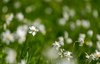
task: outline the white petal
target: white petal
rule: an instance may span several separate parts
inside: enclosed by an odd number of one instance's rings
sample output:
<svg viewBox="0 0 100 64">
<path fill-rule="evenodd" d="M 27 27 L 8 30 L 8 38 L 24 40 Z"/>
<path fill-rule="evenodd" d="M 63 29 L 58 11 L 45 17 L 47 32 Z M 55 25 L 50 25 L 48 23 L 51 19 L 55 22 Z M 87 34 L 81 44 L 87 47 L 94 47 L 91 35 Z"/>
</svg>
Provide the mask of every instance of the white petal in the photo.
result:
<svg viewBox="0 0 100 64">
<path fill-rule="evenodd" d="M 33 32 L 32 35 L 35 36 L 36 32 Z"/>
<path fill-rule="evenodd" d="M 31 29 L 29 32 L 30 33 L 32 33 Z"/>
</svg>

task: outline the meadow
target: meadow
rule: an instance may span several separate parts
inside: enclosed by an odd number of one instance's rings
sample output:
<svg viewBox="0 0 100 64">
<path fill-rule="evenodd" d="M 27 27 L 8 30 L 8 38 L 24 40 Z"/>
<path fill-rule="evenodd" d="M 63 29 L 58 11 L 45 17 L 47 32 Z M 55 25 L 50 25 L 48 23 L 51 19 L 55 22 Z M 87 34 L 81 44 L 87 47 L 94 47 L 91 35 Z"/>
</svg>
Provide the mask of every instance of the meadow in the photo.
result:
<svg viewBox="0 0 100 64">
<path fill-rule="evenodd" d="M 0 0 L 0 64 L 100 64 L 100 30 L 99 32 L 100 28 L 100 0 Z"/>
</svg>

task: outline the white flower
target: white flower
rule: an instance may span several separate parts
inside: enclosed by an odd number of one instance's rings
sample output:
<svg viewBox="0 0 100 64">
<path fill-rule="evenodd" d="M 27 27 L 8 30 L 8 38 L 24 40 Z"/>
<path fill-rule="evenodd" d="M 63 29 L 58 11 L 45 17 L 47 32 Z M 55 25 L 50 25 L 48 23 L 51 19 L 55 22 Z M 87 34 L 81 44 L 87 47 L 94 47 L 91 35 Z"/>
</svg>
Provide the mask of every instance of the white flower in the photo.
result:
<svg viewBox="0 0 100 64">
<path fill-rule="evenodd" d="M 22 2 L 18 1 L 14 3 L 14 8 L 16 8 L 16 9 L 21 7 L 21 3 Z"/>
<path fill-rule="evenodd" d="M 81 20 L 77 19 L 79 20 L 76 20 L 76 24 L 77 26 L 81 26 L 82 23 Z"/>
<path fill-rule="evenodd" d="M 69 14 L 72 18 L 73 17 L 75 16 L 75 10 L 74 9 L 70 9 Z"/>
<path fill-rule="evenodd" d="M 25 35 L 26 37 L 26 32 L 20 29 L 19 28 L 16 32 L 15 38 L 16 37 L 18 39 L 18 43 L 20 43 L 20 44 L 24 42 L 26 39 Z"/>
<path fill-rule="evenodd" d="M 65 39 L 68 38 L 68 32 L 66 31 L 65 30 L 64 35 Z"/>
<path fill-rule="evenodd" d="M 90 46 L 91 48 L 93 45 L 92 41 L 88 41 L 87 43 L 86 41 L 86 45 Z"/>
<path fill-rule="evenodd" d="M 7 6 L 3 6 L 2 10 L 4 14 L 5 13 L 8 11 L 8 7 Z"/>
<path fill-rule="evenodd" d="M 90 21 L 86 20 L 82 20 L 82 26 L 87 29 L 90 27 Z"/>
<path fill-rule="evenodd" d="M 98 59 L 100 56 L 100 52 L 96 50 L 95 49 L 96 53 L 94 54 L 97 60 L 98 60 Z"/>
<path fill-rule="evenodd" d="M 2 41 L 5 42 L 7 43 L 5 44 L 9 44 L 9 43 L 14 41 L 14 37 L 13 36 L 10 32 L 9 30 L 5 30 L 7 31 L 2 33 L 2 39 L 3 37 Z"/>
<path fill-rule="evenodd" d="M 64 38 L 62 37 L 57 38 L 59 39 L 59 43 L 63 46 L 64 46 Z"/>
<path fill-rule="evenodd" d="M 45 13 L 49 15 L 52 13 L 52 8 L 49 7 L 45 9 Z"/>
<path fill-rule="evenodd" d="M 100 51 L 100 41 L 97 41 L 97 47 Z"/>
<path fill-rule="evenodd" d="M 65 53 L 67 54 L 65 55 L 68 60 L 71 61 L 69 60 L 74 57 L 71 56 L 72 52 L 66 51 Z"/>
<path fill-rule="evenodd" d="M 62 26 L 66 24 L 66 20 L 64 18 L 60 18 L 58 21 L 61 26 L 62 24 Z"/>
<path fill-rule="evenodd" d="M 85 39 L 86 34 L 85 36 L 85 34 L 79 34 L 79 38 L 81 38 Z"/>
<path fill-rule="evenodd" d="M 29 33 L 33 33 L 32 34 L 34 37 L 36 34 L 37 31 L 38 33 L 38 29 L 37 29 L 33 26 L 28 28 L 30 29 Z"/>
<path fill-rule="evenodd" d="M 93 32 L 94 31 L 90 30 L 86 33 L 91 37 L 92 37 L 93 33 Z"/>
<path fill-rule="evenodd" d="M 91 11 L 91 4 L 90 3 L 86 3 L 86 12 L 90 13 Z"/>
<path fill-rule="evenodd" d="M 46 34 L 45 27 L 42 23 L 40 26 L 39 24 L 39 29 L 42 34 L 45 35 Z"/>
<path fill-rule="evenodd" d="M 84 39 L 83 38 L 79 38 L 79 44 L 80 42 L 79 46 L 83 46 L 84 42 Z"/>
<path fill-rule="evenodd" d="M 63 17 L 67 22 L 69 20 L 69 16 L 67 12 L 65 11 L 63 11 Z"/>
<path fill-rule="evenodd" d="M 64 50 L 65 51 L 64 49 L 60 49 L 60 52 L 57 54 L 61 56 L 61 58 L 65 56 Z"/>
<path fill-rule="evenodd" d="M 96 37 L 100 42 L 100 35 L 98 34 L 97 33 Z"/>
<path fill-rule="evenodd" d="M 67 38 L 66 41 L 68 44 L 72 43 L 72 39 L 71 38 Z"/>
<path fill-rule="evenodd" d="M 16 62 L 16 60 L 17 54 L 15 50 L 11 49 L 8 48 L 6 52 L 7 53 L 6 60 L 7 63 L 11 63 L 12 64 Z"/>
<path fill-rule="evenodd" d="M 58 51 L 60 47 L 61 47 L 59 43 L 60 42 L 54 41 L 56 42 L 52 44 Z"/>
<path fill-rule="evenodd" d="M 74 22 L 70 22 L 70 28 L 71 30 L 75 30 L 76 27 Z"/>
<path fill-rule="evenodd" d="M 97 18 L 98 16 L 98 11 L 97 10 L 93 10 L 93 14 L 94 18 Z"/>
<path fill-rule="evenodd" d="M 11 14 L 8 14 L 5 16 L 6 22 L 9 26 L 10 22 L 10 20 L 11 22 L 14 16 L 12 12 Z"/>
<path fill-rule="evenodd" d="M 92 62 L 90 61 L 95 59 L 95 58 L 94 54 L 89 55 L 91 56 L 87 55 L 86 54 L 86 58 L 87 58 L 89 62 Z"/>
<path fill-rule="evenodd" d="M 16 18 L 19 20 L 17 21 L 22 21 L 24 19 L 24 15 L 20 12 L 18 14 L 17 12 Z"/>
<path fill-rule="evenodd" d="M 21 61 L 22 62 L 18 64 L 26 64 L 26 62 L 23 58 Z"/>
</svg>

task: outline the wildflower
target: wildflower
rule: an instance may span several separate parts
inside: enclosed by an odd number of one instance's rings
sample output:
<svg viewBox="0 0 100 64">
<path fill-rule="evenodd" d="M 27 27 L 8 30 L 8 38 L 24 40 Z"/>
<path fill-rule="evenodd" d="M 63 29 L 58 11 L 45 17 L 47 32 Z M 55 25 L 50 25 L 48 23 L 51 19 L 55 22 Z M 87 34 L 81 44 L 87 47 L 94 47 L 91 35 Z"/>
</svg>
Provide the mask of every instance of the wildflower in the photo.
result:
<svg viewBox="0 0 100 64">
<path fill-rule="evenodd" d="M 16 60 L 17 54 L 15 50 L 8 48 L 6 52 L 7 53 L 6 60 L 7 63 L 11 63 L 11 64 L 16 62 Z"/>
<path fill-rule="evenodd" d="M 65 56 L 64 50 L 65 51 L 64 49 L 60 49 L 60 52 L 57 54 L 61 56 L 61 58 Z"/>
<path fill-rule="evenodd" d="M 3 32 L 2 34 L 3 40 L 2 38 L 3 42 L 6 42 L 6 44 L 10 44 L 9 43 L 14 41 L 14 37 L 13 36 L 8 29 L 7 31 L 6 29 L 6 32 Z"/>
<path fill-rule="evenodd" d="M 76 27 L 74 22 L 70 22 L 70 28 L 72 31 L 75 30 Z"/>
<path fill-rule="evenodd" d="M 66 31 L 65 30 L 64 35 L 65 39 L 68 38 L 68 32 Z"/>
<path fill-rule="evenodd" d="M 54 41 L 56 42 L 52 44 L 58 51 L 60 47 L 61 47 L 59 43 L 56 41 Z"/>
<path fill-rule="evenodd" d="M 21 61 L 22 62 L 18 64 L 26 64 L 26 62 L 23 58 Z"/>
<path fill-rule="evenodd" d="M 64 18 L 60 18 L 58 21 L 61 26 L 62 24 L 62 26 L 66 24 L 66 20 Z"/>
<path fill-rule="evenodd" d="M 76 10 L 72 9 L 69 11 L 69 15 L 72 17 L 76 16 L 75 15 L 75 11 Z"/>
<path fill-rule="evenodd" d="M 49 15 L 52 13 L 52 8 L 49 7 L 45 9 L 45 13 Z"/>
<path fill-rule="evenodd" d="M 82 26 L 87 29 L 90 27 L 90 21 L 86 20 L 82 20 Z"/>
<path fill-rule="evenodd" d="M 86 41 L 86 45 L 90 46 L 91 48 L 93 45 L 92 41 L 88 41 L 87 43 Z"/>
<path fill-rule="evenodd" d="M 20 12 L 18 14 L 17 12 L 16 18 L 19 20 L 17 21 L 22 21 L 24 19 L 24 15 Z"/>
<path fill-rule="evenodd" d="M 8 14 L 4 17 L 6 18 L 6 22 L 9 26 L 10 22 L 10 20 L 11 22 L 14 16 L 12 12 L 11 14 Z"/>
<path fill-rule="evenodd" d="M 71 38 L 67 38 L 66 41 L 68 44 L 72 43 L 72 39 Z"/>
<path fill-rule="evenodd" d="M 71 56 L 72 52 L 66 51 L 65 54 L 67 55 L 65 55 L 68 60 L 71 61 L 69 60 L 74 57 Z"/>
<path fill-rule="evenodd" d="M 85 36 L 85 34 L 79 34 L 79 38 L 81 38 L 85 39 L 86 34 Z"/>
<path fill-rule="evenodd" d="M 81 26 L 82 23 L 81 20 L 77 19 L 79 20 L 76 20 L 76 24 L 77 26 Z"/>
<path fill-rule="evenodd" d="M 63 11 L 63 19 L 64 17 L 65 21 L 68 21 L 69 20 L 69 16 L 67 12 L 65 11 Z"/>
<path fill-rule="evenodd" d="M 25 38 L 26 34 L 26 32 L 22 30 L 18 29 L 16 32 L 16 38 L 18 39 L 18 43 L 20 43 L 20 44 L 26 40 L 26 36 Z"/>
<path fill-rule="evenodd" d="M 93 14 L 94 18 L 97 18 L 98 16 L 98 10 L 93 10 Z"/>
<path fill-rule="evenodd" d="M 21 3 L 22 2 L 18 1 L 14 3 L 14 8 L 16 8 L 16 9 L 21 7 Z"/>
<path fill-rule="evenodd" d="M 59 43 L 63 46 L 64 46 L 64 38 L 62 37 L 57 38 L 59 39 Z"/>
<path fill-rule="evenodd" d="M 90 30 L 86 33 L 91 37 L 92 37 L 93 33 L 93 32 L 94 31 Z"/>
<path fill-rule="evenodd" d="M 96 50 L 95 49 L 96 53 L 94 54 L 97 60 L 98 60 L 98 59 L 100 56 L 100 52 Z"/>
<path fill-rule="evenodd" d="M 84 39 L 83 38 L 79 38 L 79 41 L 80 45 L 78 46 L 83 46 L 84 42 Z"/>
<path fill-rule="evenodd" d="M 37 31 L 38 33 L 38 29 L 37 29 L 33 26 L 28 28 L 30 29 L 29 33 L 33 33 L 32 34 L 34 37 L 36 34 Z"/>
<path fill-rule="evenodd" d="M 100 42 L 100 34 L 97 34 L 96 37 Z"/>
<path fill-rule="evenodd" d="M 42 23 L 40 26 L 39 24 L 39 29 L 42 34 L 45 35 L 46 34 L 45 27 Z"/>
<path fill-rule="evenodd" d="M 100 41 L 97 41 L 97 47 L 100 51 Z"/>
<path fill-rule="evenodd" d="M 90 61 L 95 59 L 95 58 L 94 54 L 90 54 L 92 55 L 86 55 L 86 57 L 88 61 L 88 62 L 92 62 Z"/>
</svg>

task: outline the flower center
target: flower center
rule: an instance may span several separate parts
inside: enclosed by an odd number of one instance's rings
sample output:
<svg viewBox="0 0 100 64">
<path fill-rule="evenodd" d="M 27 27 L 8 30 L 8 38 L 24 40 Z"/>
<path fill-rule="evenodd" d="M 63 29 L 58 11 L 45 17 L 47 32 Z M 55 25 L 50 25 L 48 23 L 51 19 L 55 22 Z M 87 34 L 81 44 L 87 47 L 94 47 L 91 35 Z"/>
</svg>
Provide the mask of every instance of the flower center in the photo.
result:
<svg viewBox="0 0 100 64">
<path fill-rule="evenodd" d="M 92 54 L 91 58 L 95 57 L 93 56 Z"/>
<path fill-rule="evenodd" d="M 96 56 L 99 57 L 99 54 Z"/>
<path fill-rule="evenodd" d="M 84 41 L 83 44 L 85 43 Z"/>
<path fill-rule="evenodd" d="M 32 31 L 35 32 L 35 29 Z"/>
<path fill-rule="evenodd" d="M 61 41 L 64 42 L 64 40 Z"/>
<path fill-rule="evenodd" d="M 67 57 L 70 57 L 70 55 L 67 55 Z"/>
<path fill-rule="evenodd" d="M 10 36 L 7 36 L 7 39 L 10 40 Z"/>
<path fill-rule="evenodd" d="M 57 45 L 56 45 L 57 47 L 59 46 Z"/>
</svg>

